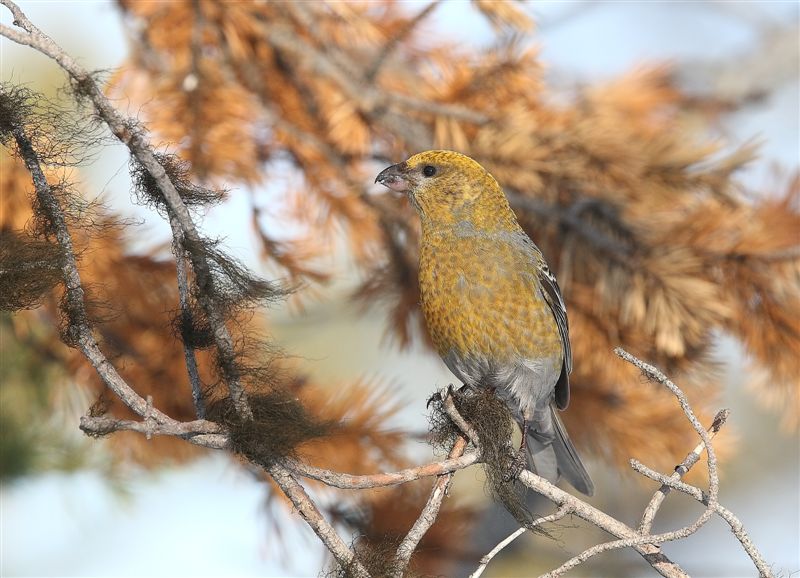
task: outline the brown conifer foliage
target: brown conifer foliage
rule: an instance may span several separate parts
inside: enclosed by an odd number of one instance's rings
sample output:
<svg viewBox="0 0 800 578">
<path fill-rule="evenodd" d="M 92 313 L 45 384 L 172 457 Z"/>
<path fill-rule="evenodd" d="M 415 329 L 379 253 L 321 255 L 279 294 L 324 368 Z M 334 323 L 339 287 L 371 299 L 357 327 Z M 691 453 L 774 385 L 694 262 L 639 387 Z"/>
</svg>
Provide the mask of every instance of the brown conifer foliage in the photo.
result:
<svg viewBox="0 0 800 578">
<path fill-rule="evenodd" d="M 686 98 L 664 68 L 637 70 L 612 82 L 579 90 L 571 102 L 554 105 L 541 78 L 539 59 L 524 36 L 506 34 L 531 30 L 529 20 L 512 3 L 475 3 L 498 25 L 496 46 L 482 51 L 455 46 L 431 36 L 425 20 L 435 3 L 415 16 L 393 2 L 362 4 L 318 3 L 238 4 L 234 6 L 204 1 L 162 4 L 120 3 L 140 26 L 130 67 L 117 76 L 111 93 L 142 101 L 147 120 L 163 137 L 181 141 L 181 153 L 201 175 L 247 182 L 270 180 L 284 159 L 296 170 L 298 185 L 285 189 L 295 216 L 310 234 L 295 241 L 309 259 L 324 248 L 317 243 L 340 226 L 366 277 L 357 297 L 367 304 L 380 300 L 390 303 L 389 331 L 406 345 L 417 322 L 416 225 L 405 204 L 374 193 L 369 181 L 378 160 L 389 162 L 426 148 L 451 148 L 470 154 L 500 180 L 520 218 L 557 271 L 569 305 L 575 361 L 573 406 L 566 416 L 570 430 L 626 465 L 629 455 L 663 455 L 665 467 L 691 434 L 667 407 L 643 393 L 634 370 L 609 360 L 610 349 L 619 344 L 663 366 L 710 401 L 717 390 L 709 348 L 721 330 L 739 337 L 756 364 L 770 378 L 762 380 L 768 396 L 796 396 L 800 339 L 796 317 L 798 293 L 798 209 L 796 192 L 752 194 L 739 187 L 734 174 L 755 156 L 751 145 L 733 151 L 709 140 Z M 797 404 L 784 405 L 785 423 L 797 423 Z M 264 231 L 264 252 L 274 258 L 269 233 Z M 654 423 L 661 424 L 656 434 L 641 436 Z M 286 266 L 302 277 L 297 262 Z"/>
<path fill-rule="evenodd" d="M 712 351 L 715 337 L 723 332 L 738 338 L 756 369 L 752 385 L 791 429 L 799 427 L 800 311 L 800 182 L 796 178 L 779 191 L 745 191 L 735 174 L 755 157 L 754 146 L 726 147 L 710 140 L 706 125 L 665 68 L 640 69 L 606 84 L 578 89 L 559 103 L 543 79 L 532 22 L 516 4 L 476 0 L 473 4 L 493 25 L 498 41 L 487 50 L 456 46 L 432 34 L 426 19 L 437 7 L 436 1 L 412 15 L 400 2 L 347 3 L 331 2 L 230 3 L 211 0 L 177 0 L 165 3 L 118 1 L 131 30 L 132 54 L 108 87 L 117 102 L 130 102 L 143 124 L 178 157 L 158 156 L 180 196 L 192 182 L 250 188 L 253 224 L 266 262 L 295 280 L 322 283 L 330 277 L 321 260 L 344 246 L 364 276 L 354 298 L 366 308 L 380 301 L 389 305 L 387 332 L 405 347 L 418 332 L 417 223 L 405 201 L 377 192 L 371 183 L 377 168 L 428 148 L 453 148 L 474 157 L 498 178 L 519 218 L 557 273 L 569 310 L 574 361 L 572 404 L 564 419 L 580 443 L 625 469 L 631 456 L 644 457 L 658 469 L 670 469 L 696 438 L 669 396 L 642 387 L 640 373 L 610 353 L 619 345 L 662 367 L 688 392 L 705 422 L 712 421 L 705 411 L 719 391 Z M 132 255 L 125 234 L 112 215 L 99 215 L 92 230 L 72 230 L 95 332 L 122 375 L 169 417 L 189 421 L 195 417 L 180 339 L 195 330 L 201 380 L 215 406 L 210 419 L 227 427 L 234 450 L 267 468 L 280 460 L 248 437 L 247 426 L 276 417 L 272 393 L 308 431 L 287 431 L 284 457 L 301 458 L 312 465 L 360 474 L 404 467 L 407 434 L 384 426 L 398 409 L 388 389 L 367 380 L 348 384 L 334 397 L 329 384 L 313 383 L 262 339 L 236 349 L 233 362 L 256 409 L 267 409 L 253 420 L 223 421 L 234 412 L 222 392 L 224 365 L 206 350 L 210 329 L 179 326 L 174 262 L 157 249 L 146 255 Z M 425 496 L 406 486 L 362 493 L 362 518 L 343 520 L 363 532 L 363 548 L 393 546 L 416 515 Z M 30 176 L 18 163 L 5 160 L 2 231 L 21 231 L 36 215 L 29 204 Z M 426 539 L 438 556 L 418 556 L 419 569 L 436 573 L 444 554 L 463 555 L 449 533 L 470 517 L 468 508 L 445 510 Z M 83 358 L 61 345 L 55 331 L 36 334 L 36 345 L 101 394 L 102 384 Z M 269 326 L 264 316 L 230 306 L 224 295 L 216 301 L 238 345 Z M 189 445 L 164 441 L 141 452 L 141 435 L 113 437 L 140 461 L 182 454 Z M 59 325 L 58 291 L 43 298 L 44 308 L 14 318 L 20 334 L 31 320 Z M 183 239 L 183 249 L 238 275 L 214 242 L 193 244 Z M 264 226 L 263 213 L 283 214 L 298 233 L 289 240 Z M 124 407 L 96 407 L 124 418 Z M 719 456 L 732 449 L 724 440 L 714 445 Z M 162 208 L 155 196 L 145 201 Z"/>
</svg>

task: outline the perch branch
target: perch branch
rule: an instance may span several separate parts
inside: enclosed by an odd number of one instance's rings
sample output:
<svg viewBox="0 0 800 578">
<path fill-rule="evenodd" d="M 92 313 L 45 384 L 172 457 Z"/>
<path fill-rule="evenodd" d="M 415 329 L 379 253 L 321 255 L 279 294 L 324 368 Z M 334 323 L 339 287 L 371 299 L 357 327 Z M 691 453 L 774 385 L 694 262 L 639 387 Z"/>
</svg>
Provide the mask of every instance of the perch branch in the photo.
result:
<svg viewBox="0 0 800 578">
<path fill-rule="evenodd" d="M 463 418 L 458 411 L 448 388 L 447 392 L 443 399 L 443 406 L 446 414 L 476 448 L 480 447 L 478 435 L 474 428 Z"/>
<path fill-rule="evenodd" d="M 356 475 L 331 471 L 310 466 L 301 462 L 287 462 L 287 467 L 295 473 L 302 476 L 319 481 L 329 486 L 344 489 L 363 489 L 383 487 L 401 484 L 427 477 L 444 475 L 463 469 L 479 461 L 479 456 L 475 451 L 456 458 L 431 463 L 390 473 L 380 473 L 368 475 Z"/>
</svg>

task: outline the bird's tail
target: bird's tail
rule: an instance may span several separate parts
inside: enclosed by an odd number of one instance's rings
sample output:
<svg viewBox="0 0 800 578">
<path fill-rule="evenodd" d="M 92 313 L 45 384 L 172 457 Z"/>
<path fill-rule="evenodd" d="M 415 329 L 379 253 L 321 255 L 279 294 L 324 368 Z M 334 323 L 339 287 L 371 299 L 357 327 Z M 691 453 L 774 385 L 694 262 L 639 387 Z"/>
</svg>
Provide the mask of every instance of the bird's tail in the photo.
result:
<svg viewBox="0 0 800 578">
<path fill-rule="evenodd" d="M 537 474 L 555 483 L 562 476 L 576 489 L 586 495 L 591 496 L 594 492 L 594 485 L 574 446 L 571 441 L 555 407 L 551 405 L 549 419 L 528 428 L 528 441 L 527 445 L 529 462 Z"/>
</svg>

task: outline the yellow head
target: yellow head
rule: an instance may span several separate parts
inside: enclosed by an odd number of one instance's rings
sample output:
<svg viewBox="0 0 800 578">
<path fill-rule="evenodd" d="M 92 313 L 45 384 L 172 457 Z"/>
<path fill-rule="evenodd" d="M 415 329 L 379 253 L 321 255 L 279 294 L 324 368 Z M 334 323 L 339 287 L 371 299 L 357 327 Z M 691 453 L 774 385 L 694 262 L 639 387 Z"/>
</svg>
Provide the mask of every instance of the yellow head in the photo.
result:
<svg viewBox="0 0 800 578">
<path fill-rule="evenodd" d="M 516 219 L 499 184 L 479 163 L 467 156 L 457 152 L 442 150 L 432 150 L 416 154 L 403 162 L 389 167 L 379 174 L 376 181 L 395 191 L 407 193 L 412 204 L 420 214 L 424 225 L 444 225 L 468 222 L 477 228 L 510 230 L 517 227 Z"/>
</svg>

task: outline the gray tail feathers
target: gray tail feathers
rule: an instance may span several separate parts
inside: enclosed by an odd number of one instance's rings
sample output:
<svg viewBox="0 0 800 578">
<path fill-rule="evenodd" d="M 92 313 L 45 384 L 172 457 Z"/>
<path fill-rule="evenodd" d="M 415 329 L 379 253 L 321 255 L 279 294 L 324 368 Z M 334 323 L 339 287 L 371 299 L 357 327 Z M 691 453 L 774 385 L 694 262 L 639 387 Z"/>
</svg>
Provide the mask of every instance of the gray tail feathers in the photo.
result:
<svg viewBox="0 0 800 578">
<path fill-rule="evenodd" d="M 528 441 L 527 445 L 529 462 L 537 474 L 553 482 L 557 481 L 562 476 L 576 489 L 586 495 L 591 496 L 594 492 L 594 485 L 567 433 L 566 429 L 558 414 L 557 410 L 551 404 L 549 416 L 540 422 L 528 426 Z"/>
</svg>

